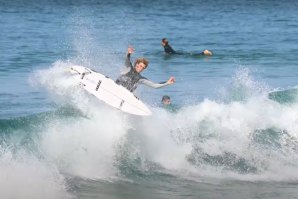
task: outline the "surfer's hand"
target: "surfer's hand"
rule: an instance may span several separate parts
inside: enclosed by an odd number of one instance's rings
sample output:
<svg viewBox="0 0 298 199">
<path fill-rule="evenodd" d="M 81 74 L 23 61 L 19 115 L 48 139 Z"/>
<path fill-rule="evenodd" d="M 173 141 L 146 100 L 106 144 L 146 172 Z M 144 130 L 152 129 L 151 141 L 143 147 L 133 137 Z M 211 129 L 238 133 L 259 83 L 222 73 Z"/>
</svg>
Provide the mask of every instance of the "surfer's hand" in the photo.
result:
<svg viewBox="0 0 298 199">
<path fill-rule="evenodd" d="M 167 82 L 168 84 L 172 84 L 175 83 L 175 77 L 170 77 L 168 81 Z"/>
<path fill-rule="evenodd" d="M 129 46 L 127 50 L 127 53 L 130 54 L 134 53 L 134 48 L 130 46 Z"/>
</svg>

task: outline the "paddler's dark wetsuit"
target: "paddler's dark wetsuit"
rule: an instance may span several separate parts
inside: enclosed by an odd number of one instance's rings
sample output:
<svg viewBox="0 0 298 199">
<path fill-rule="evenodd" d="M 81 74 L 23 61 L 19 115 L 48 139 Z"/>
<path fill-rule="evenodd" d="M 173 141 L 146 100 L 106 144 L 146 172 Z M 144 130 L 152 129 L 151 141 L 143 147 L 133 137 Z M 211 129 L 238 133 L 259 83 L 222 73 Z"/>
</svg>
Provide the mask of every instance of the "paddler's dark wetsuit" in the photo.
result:
<svg viewBox="0 0 298 199">
<path fill-rule="evenodd" d="M 185 55 L 183 54 L 188 55 L 186 54 L 195 55 L 205 55 L 204 51 L 200 53 L 190 53 L 176 52 L 168 43 L 164 45 L 164 49 L 165 53 L 170 54 L 172 54 Z"/>
<path fill-rule="evenodd" d="M 168 54 L 177 54 L 177 53 L 168 43 L 164 45 L 164 51 Z"/>
<path fill-rule="evenodd" d="M 119 77 L 118 78 L 115 82 L 120 85 L 121 85 L 126 88 L 130 91 L 132 92 L 137 88 L 138 84 L 144 84 L 151 87 L 156 88 L 160 88 L 169 85 L 167 82 L 155 83 L 142 76 L 141 75 L 140 73 L 136 72 L 136 71 L 132 64 L 130 60 L 130 54 L 127 54 L 126 60 L 125 61 L 125 65 L 128 71 L 127 71 Z"/>
</svg>

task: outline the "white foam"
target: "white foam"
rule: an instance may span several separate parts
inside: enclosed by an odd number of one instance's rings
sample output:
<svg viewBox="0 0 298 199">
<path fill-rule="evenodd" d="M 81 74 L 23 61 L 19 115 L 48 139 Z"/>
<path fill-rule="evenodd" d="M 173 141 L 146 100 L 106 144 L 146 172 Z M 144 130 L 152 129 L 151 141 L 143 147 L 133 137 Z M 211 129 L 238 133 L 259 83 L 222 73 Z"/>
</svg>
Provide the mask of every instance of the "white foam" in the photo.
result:
<svg viewBox="0 0 298 199">
<path fill-rule="evenodd" d="M 65 184 L 64 178 L 54 166 L 40 160 L 26 153 L 19 151 L 17 155 L 13 155 L 11 151 L 1 148 L 0 165 L 0 186 L 1 198 L 30 198 L 35 199 L 41 198 L 50 199 L 55 198 L 59 199 L 71 198 L 71 195 L 67 192 Z"/>
<path fill-rule="evenodd" d="M 114 177 L 117 173 L 117 171 L 114 166 L 115 145 L 120 137 L 124 134 L 126 129 L 123 125 L 122 117 L 109 109 L 107 111 L 103 108 L 99 114 L 94 110 L 93 115 L 89 115 L 87 119 L 78 119 L 80 120 L 70 122 L 66 121 L 62 121 L 54 124 L 43 133 L 42 146 L 48 158 L 56 163 L 62 171 L 75 175 L 89 178 L 106 179 Z"/>
<path fill-rule="evenodd" d="M 296 152 L 290 150 L 286 143 L 280 142 L 281 148 L 272 147 L 268 149 L 266 145 L 255 145 L 253 138 L 254 133 L 259 130 L 274 129 L 285 131 L 292 137 L 297 139 L 298 125 L 297 121 L 298 105 L 294 104 L 290 106 L 283 105 L 268 99 L 264 92 L 266 87 L 254 81 L 247 76 L 235 78 L 237 88 L 241 87 L 246 91 L 244 96 L 240 99 L 221 102 L 207 99 L 192 106 L 185 106 L 177 113 L 170 113 L 160 108 L 156 108 L 152 117 L 133 119 L 129 119 L 122 113 L 97 102 L 83 92 L 78 90 L 72 90 L 73 85 L 64 82 L 66 79 L 59 68 L 71 65 L 69 63 L 57 62 L 47 73 L 43 72 L 40 79 L 42 84 L 49 89 L 51 95 L 59 95 L 63 103 L 70 103 L 85 113 L 88 119 L 80 118 L 76 121 L 56 121 L 44 131 L 41 145 L 49 161 L 55 162 L 59 169 L 72 174 L 92 178 L 107 179 L 118 175 L 119 170 L 116 159 L 118 153 L 117 148 L 122 139 L 126 136 L 130 129 L 134 129 L 140 143 L 132 148 L 143 158 L 160 165 L 169 170 L 192 172 L 201 175 L 222 178 L 231 178 L 257 180 L 261 179 L 280 180 L 298 179 L 297 166 L 298 162 Z M 227 153 L 233 154 L 236 158 L 243 158 L 248 165 L 256 168 L 256 173 L 252 172 L 244 174 L 239 173 L 239 168 L 228 168 L 224 165 L 210 165 L 199 158 L 194 164 L 187 159 L 198 149 L 203 153 L 213 156 L 223 156 Z"/>
</svg>

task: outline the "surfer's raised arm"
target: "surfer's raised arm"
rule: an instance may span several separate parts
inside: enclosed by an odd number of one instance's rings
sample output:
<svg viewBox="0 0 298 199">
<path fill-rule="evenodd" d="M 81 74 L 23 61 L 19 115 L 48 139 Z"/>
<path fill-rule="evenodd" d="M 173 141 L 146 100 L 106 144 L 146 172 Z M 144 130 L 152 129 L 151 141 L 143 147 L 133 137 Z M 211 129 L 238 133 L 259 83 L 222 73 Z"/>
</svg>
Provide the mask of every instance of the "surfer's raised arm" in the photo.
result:
<svg viewBox="0 0 298 199">
<path fill-rule="evenodd" d="M 130 59 L 131 58 L 131 54 L 135 51 L 134 50 L 132 47 L 128 47 L 127 52 L 126 58 L 125 61 L 125 66 L 128 68 L 133 68 L 133 66 Z"/>
</svg>

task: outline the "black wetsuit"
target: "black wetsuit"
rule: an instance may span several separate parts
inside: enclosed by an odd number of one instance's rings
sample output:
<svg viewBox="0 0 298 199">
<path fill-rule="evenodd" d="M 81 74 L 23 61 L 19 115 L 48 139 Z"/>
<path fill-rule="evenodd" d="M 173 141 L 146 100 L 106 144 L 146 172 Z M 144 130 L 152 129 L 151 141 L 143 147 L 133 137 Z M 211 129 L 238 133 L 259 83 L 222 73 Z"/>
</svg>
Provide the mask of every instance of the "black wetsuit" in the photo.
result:
<svg viewBox="0 0 298 199">
<path fill-rule="evenodd" d="M 130 54 L 127 54 L 126 60 L 125 61 L 125 65 L 128 70 L 129 71 L 127 71 L 119 77 L 117 79 L 115 82 L 120 85 L 121 85 L 126 88 L 130 91 L 133 92 L 137 87 L 139 83 L 144 84 L 151 87 L 156 88 L 160 88 L 169 85 L 167 82 L 155 83 L 142 76 L 141 75 L 140 73 L 136 72 L 136 71 L 132 64 L 130 60 Z"/>
<path fill-rule="evenodd" d="M 188 54 L 193 55 L 205 55 L 204 51 L 198 54 L 190 53 L 177 52 L 168 44 L 167 43 L 164 47 L 164 49 L 165 53 L 170 54 L 186 55 Z"/>
<path fill-rule="evenodd" d="M 167 45 L 164 45 L 164 51 L 169 54 L 176 54 L 176 52 L 169 44 L 165 44 Z"/>
</svg>

